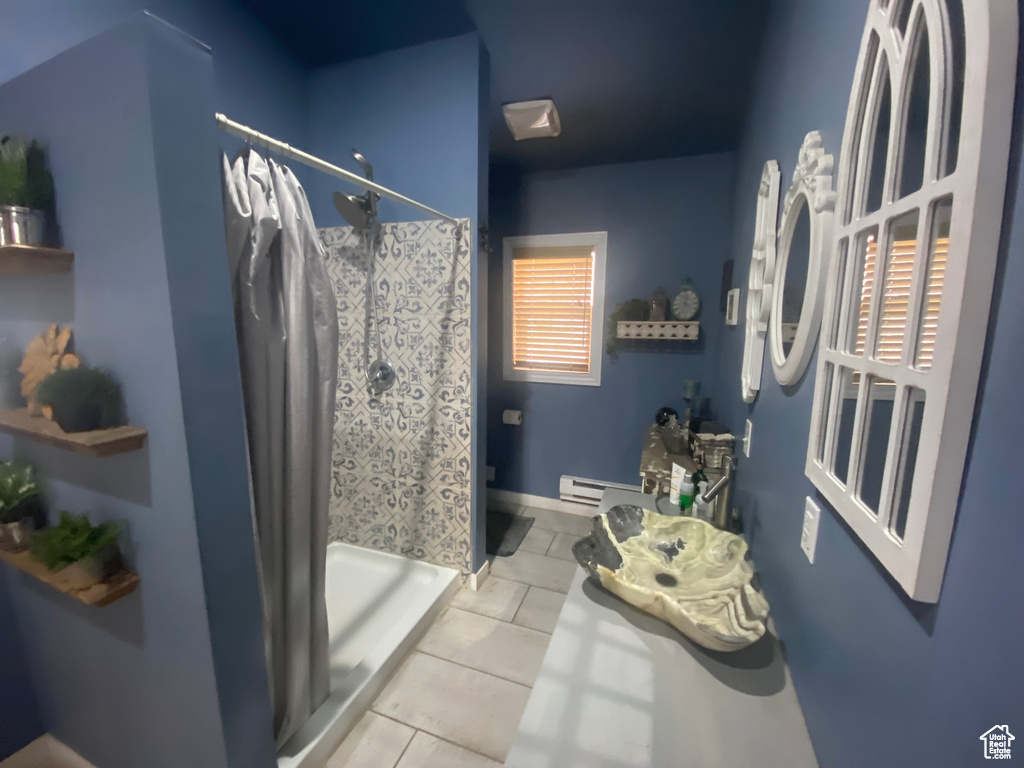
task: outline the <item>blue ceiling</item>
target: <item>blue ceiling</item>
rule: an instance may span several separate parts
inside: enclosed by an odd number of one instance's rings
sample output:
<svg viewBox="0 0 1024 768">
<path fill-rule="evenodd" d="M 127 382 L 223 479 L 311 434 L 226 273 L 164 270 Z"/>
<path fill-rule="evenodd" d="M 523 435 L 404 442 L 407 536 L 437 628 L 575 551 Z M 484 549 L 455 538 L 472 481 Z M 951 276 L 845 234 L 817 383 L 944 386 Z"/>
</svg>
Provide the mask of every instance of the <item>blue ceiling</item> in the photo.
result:
<svg viewBox="0 0 1024 768">
<path fill-rule="evenodd" d="M 491 162 L 498 167 L 524 171 L 551 170 L 729 150 L 735 148 L 750 101 L 752 80 L 771 0 L 365 0 L 359 3 L 334 0 L 240 0 L 305 66 L 316 67 L 478 30 L 491 56 Z M 515 142 L 501 116 L 501 103 L 547 97 L 555 99 L 564 128 L 561 137 Z"/>
</svg>

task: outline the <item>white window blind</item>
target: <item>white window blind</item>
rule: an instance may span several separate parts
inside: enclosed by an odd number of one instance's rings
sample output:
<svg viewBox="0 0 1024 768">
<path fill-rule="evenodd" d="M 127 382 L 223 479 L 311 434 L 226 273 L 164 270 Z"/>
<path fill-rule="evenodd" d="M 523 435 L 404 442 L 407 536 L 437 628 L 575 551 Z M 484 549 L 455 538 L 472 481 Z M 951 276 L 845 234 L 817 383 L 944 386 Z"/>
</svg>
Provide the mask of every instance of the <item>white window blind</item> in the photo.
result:
<svg viewBox="0 0 1024 768">
<path fill-rule="evenodd" d="M 514 247 L 512 263 L 512 331 L 513 365 L 516 370 L 526 370 L 586 374 L 590 372 L 593 325 L 595 251 L 591 246 Z"/>
<path fill-rule="evenodd" d="M 893 241 L 890 258 L 887 264 L 877 342 L 875 346 L 874 357 L 883 362 L 899 364 L 908 332 L 907 314 L 909 305 L 916 251 L 916 241 L 911 238 Z M 931 367 L 934 351 L 938 316 L 941 302 L 949 237 L 939 237 L 935 241 L 923 305 L 919 339 L 915 357 L 915 367 L 926 369 Z M 875 274 L 877 267 L 877 243 L 874 238 L 869 238 L 866 249 L 857 334 L 854 353 L 863 356 L 866 346 L 871 298 L 875 289 Z"/>
</svg>

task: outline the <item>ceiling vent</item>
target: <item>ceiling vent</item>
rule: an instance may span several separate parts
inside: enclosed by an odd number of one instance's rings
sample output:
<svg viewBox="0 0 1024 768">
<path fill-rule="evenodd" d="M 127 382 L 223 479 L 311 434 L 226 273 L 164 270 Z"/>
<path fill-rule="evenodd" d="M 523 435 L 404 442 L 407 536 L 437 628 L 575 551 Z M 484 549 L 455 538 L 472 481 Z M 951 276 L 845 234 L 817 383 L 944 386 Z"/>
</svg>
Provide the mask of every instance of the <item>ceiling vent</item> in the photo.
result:
<svg viewBox="0 0 1024 768">
<path fill-rule="evenodd" d="M 511 103 L 503 106 L 503 111 L 506 122 L 515 139 L 520 140 L 544 137 L 555 137 L 561 133 L 561 126 L 559 116 L 554 103 L 551 99 Z"/>
</svg>

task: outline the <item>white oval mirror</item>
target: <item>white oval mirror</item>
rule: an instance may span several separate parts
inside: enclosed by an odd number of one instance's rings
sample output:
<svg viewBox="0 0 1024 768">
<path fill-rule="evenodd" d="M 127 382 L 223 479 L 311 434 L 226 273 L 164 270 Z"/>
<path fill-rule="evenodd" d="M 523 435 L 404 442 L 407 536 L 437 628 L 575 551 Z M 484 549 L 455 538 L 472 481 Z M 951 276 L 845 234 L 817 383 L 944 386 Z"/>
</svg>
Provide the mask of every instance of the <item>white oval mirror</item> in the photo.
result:
<svg viewBox="0 0 1024 768">
<path fill-rule="evenodd" d="M 795 384 L 804 373 L 812 355 L 821 325 L 822 305 L 827 269 L 826 259 L 831 239 L 835 194 L 832 189 L 833 157 L 824 151 L 820 133 L 816 131 L 807 134 L 801 148 L 792 183 L 785 197 L 779 234 L 778 252 L 769 329 L 770 349 L 775 376 L 781 385 Z"/>
</svg>

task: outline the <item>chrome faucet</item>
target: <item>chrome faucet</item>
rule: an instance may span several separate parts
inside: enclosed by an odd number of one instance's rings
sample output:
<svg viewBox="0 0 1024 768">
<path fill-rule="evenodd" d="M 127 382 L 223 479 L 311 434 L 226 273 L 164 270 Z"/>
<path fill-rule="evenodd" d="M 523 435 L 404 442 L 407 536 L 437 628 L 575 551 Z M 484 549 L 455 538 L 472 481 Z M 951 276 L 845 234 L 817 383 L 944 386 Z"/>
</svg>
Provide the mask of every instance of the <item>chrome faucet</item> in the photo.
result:
<svg viewBox="0 0 1024 768">
<path fill-rule="evenodd" d="M 735 459 L 731 456 L 723 456 L 722 476 L 701 495 L 702 502 L 709 503 L 718 499 L 715 505 L 712 522 L 718 529 L 727 530 L 730 511 L 732 473 L 735 468 Z"/>
</svg>

